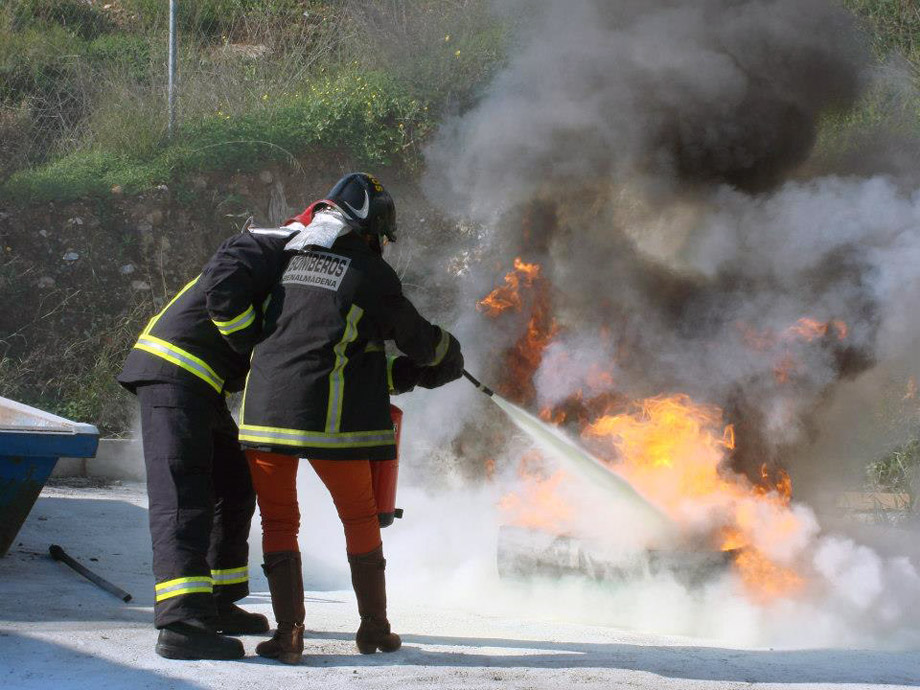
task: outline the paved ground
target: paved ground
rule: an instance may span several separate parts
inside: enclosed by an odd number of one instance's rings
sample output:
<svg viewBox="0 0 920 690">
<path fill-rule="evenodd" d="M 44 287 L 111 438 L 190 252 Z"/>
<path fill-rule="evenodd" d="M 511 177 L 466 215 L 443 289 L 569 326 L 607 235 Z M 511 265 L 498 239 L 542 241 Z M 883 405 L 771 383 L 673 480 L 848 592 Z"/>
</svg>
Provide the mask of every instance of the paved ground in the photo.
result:
<svg viewBox="0 0 920 690">
<path fill-rule="evenodd" d="M 399 586 L 390 613 L 404 639 L 404 648 L 396 654 L 361 657 L 351 643 L 356 617 L 352 593 L 343 589 L 344 565 L 316 561 L 308 563 L 308 635 L 304 665 L 289 668 L 253 656 L 259 638 L 244 638 L 248 656 L 239 662 L 178 662 L 162 660 L 153 653 L 154 632 L 151 627 L 152 583 L 143 486 L 46 488 L 8 556 L 0 561 L 0 688 L 72 690 L 86 688 L 278 688 L 294 682 L 297 687 L 352 688 L 609 688 L 625 686 L 646 688 L 821 687 L 920 687 L 920 655 L 914 650 L 744 648 L 740 645 L 583 623 L 584 611 L 566 614 L 566 605 L 546 608 L 546 589 L 539 590 L 540 605 L 527 606 L 530 589 L 519 591 L 516 606 L 527 614 L 513 617 L 499 607 L 480 605 L 467 594 L 460 603 L 448 594 L 436 598 L 420 585 L 414 594 Z M 50 543 L 61 543 L 71 554 L 135 595 L 128 605 L 98 589 L 46 555 Z M 265 582 L 254 567 L 253 594 L 245 604 L 271 616 Z M 431 542 L 432 554 L 445 545 Z"/>
</svg>

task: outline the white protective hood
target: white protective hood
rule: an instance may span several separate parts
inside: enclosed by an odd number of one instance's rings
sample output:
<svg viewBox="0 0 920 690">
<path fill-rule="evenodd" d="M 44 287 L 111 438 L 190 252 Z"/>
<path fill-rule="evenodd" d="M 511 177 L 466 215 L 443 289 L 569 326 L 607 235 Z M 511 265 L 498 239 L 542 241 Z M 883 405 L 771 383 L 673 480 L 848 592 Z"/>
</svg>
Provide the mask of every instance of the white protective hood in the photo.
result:
<svg viewBox="0 0 920 690">
<path fill-rule="evenodd" d="M 301 231 L 284 246 L 286 251 L 300 251 L 310 245 L 317 245 L 328 249 L 332 246 L 336 239 L 352 231 L 345 221 L 342 213 L 338 209 L 324 208 L 315 213 L 310 224 L 306 226 L 296 222 L 285 227 Z"/>
</svg>

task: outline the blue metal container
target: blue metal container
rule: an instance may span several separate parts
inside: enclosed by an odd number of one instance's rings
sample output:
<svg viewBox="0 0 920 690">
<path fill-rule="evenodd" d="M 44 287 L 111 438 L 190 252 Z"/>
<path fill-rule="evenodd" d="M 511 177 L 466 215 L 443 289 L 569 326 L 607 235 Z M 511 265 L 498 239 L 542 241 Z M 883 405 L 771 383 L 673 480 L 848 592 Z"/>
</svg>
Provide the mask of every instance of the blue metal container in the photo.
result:
<svg viewBox="0 0 920 690">
<path fill-rule="evenodd" d="M 7 553 L 52 471 L 59 457 L 94 458 L 98 445 L 98 431 L 95 426 L 77 423 L 0 397 L 0 558 Z"/>
</svg>

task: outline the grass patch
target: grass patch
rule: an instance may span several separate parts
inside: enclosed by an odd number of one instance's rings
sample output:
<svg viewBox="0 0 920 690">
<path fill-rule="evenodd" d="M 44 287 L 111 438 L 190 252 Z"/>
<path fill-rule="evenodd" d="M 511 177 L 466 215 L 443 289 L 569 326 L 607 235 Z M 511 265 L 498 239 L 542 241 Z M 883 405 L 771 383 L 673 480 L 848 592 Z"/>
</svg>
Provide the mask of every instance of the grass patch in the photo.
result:
<svg viewBox="0 0 920 690">
<path fill-rule="evenodd" d="M 441 113 L 467 106 L 501 62 L 506 29 L 491 16 L 486 0 L 389 0 L 365 5 L 299 0 L 203 0 L 179 4 L 180 43 L 177 130 L 171 141 L 166 140 L 165 56 L 167 3 L 156 0 L 119 0 L 108 4 L 73 2 L 102 10 L 108 24 L 96 26 L 89 14 L 77 16 L 67 0 L 21 0 L 0 10 L 0 103 L 5 127 L 37 134 L 0 172 L 0 199 L 17 204 L 106 195 L 116 185 L 128 194 L 180 179 L 188 173 L 248 170 L 270 162 L 325 149 L 348 152 L 359 164 L 374 165 L 399 161 L 410 166 L 419 160 L 420 145 Z"/>
<path fill-rule="evenodd" d="M 858 16 L 864 22 L 872 48 L 879 58 L 886 59 L 894 53 L 899 53 L 915 65 L 920 65 L 920 7 L 916 2 L 900 0 L 844 0 L 844 5 Z"/>
<path fill-rule="evenodd" d="M 114 30 L 115 26 L 109 17 L 93 4 L 84 0 L 9 0 L 13 19 L 17 26 L 51 25 L 58 26 L 79 37 L 90 40 Z"/>
<path fill-rule="evenodd" d="M 72 78 L 76 60 L 82 51 L 83 42 L 61 27 L 30 27 L 20 31 L 0 31 L 0 101 L 14 102 L 39 93 L 52 91 L 60 87 L 61 82 Z"/>
<path fill-rule="evenodd" d="M 371 165 L 390 163 L 396 160 L 411 161 L 417 152 L 414 144 L 435 126 L 428 105 L 410 96 L 400 84 L 383 73 L 353 73 L 317 80 L 298 93 L 265 94 L 258 112 L 235 116 L 219 111 L 180 130 L 172 143 L 161 147 L 155 137 L 136 156 L 122 153 L 128 142 L 110 142 L 110 148 L 76 151 L 39 168 L 17 172 L 0 188 L 1 197 L 16 203 L 70 200 L 83 197 L 108 195 L 116 185 L 126 193 L 138 192 L 189 174 L 219 170 L 247 171 L 271 161 L 304 155 L 312 149 L 346 150 L 360 163 Z M 141 130 L 149 127 L 139 120 Z"/>
<path fill-rule="evenodd" d="M 907 494 L 909 498 L 909 505 L 914 506 L 918 505 L 920 486 L 920 440 L 914 439 L 896 448 L 879 459 L 869 464 L 866 469 L 866 486 L 872 490 Z"/>
<path fill-rule="evenodd" d="M 270 20 L 278 23 L 299 21 L 305 13 L 326 11 L 331 3 L 306 0 L 193 0 L 177 3 L 176 21 L 178 30 L 184 34 L 194 36 L 198 39 L 216 40 L 234 34 L 239 26 L 248 20 L 254 23 Z M 139 29 L 148 31 L 160 29 L 168 23 L 168 3 L 163 0 L 121 0 L 119 8 L 131 18 Z"/>
</svg>

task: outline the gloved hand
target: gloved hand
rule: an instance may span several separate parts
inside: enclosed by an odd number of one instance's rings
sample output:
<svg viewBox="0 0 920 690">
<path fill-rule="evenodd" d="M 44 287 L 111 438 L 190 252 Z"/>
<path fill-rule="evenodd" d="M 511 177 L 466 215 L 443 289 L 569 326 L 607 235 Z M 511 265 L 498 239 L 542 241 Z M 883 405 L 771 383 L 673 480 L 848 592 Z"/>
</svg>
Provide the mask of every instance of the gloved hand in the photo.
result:
<svg viewBox="0 0 920 690">
<path fill-rule="evenodd" d="M 390 369 L 390 379 L 391 385 L 389 390 L 390 394 L 399 394 L 411 391 L 418 384 L 421 368 L 417 365 L 407 356 L 398 356 L 389 363 Z"/>
<path fill-rule="evenodd" d="M 222 336 L 235 352 L 249 358 L 255 345 L 257 344 L 261 337 L 261 327 L 257 325 L 261 323 L 261 318 L 257 318 L 255 324 L 242 330 Z"/>
<path fill-rule="evenodd" d="M 448 334 L 450 339 L 447 353 L 438 365 L 420 367 L 418 381 L 418 385 L 425 388 L 432 389 L 444 385 L 461 377 L 464 366 L 464 361 L 460 344 L 453 335 Z"/>
</svg>

